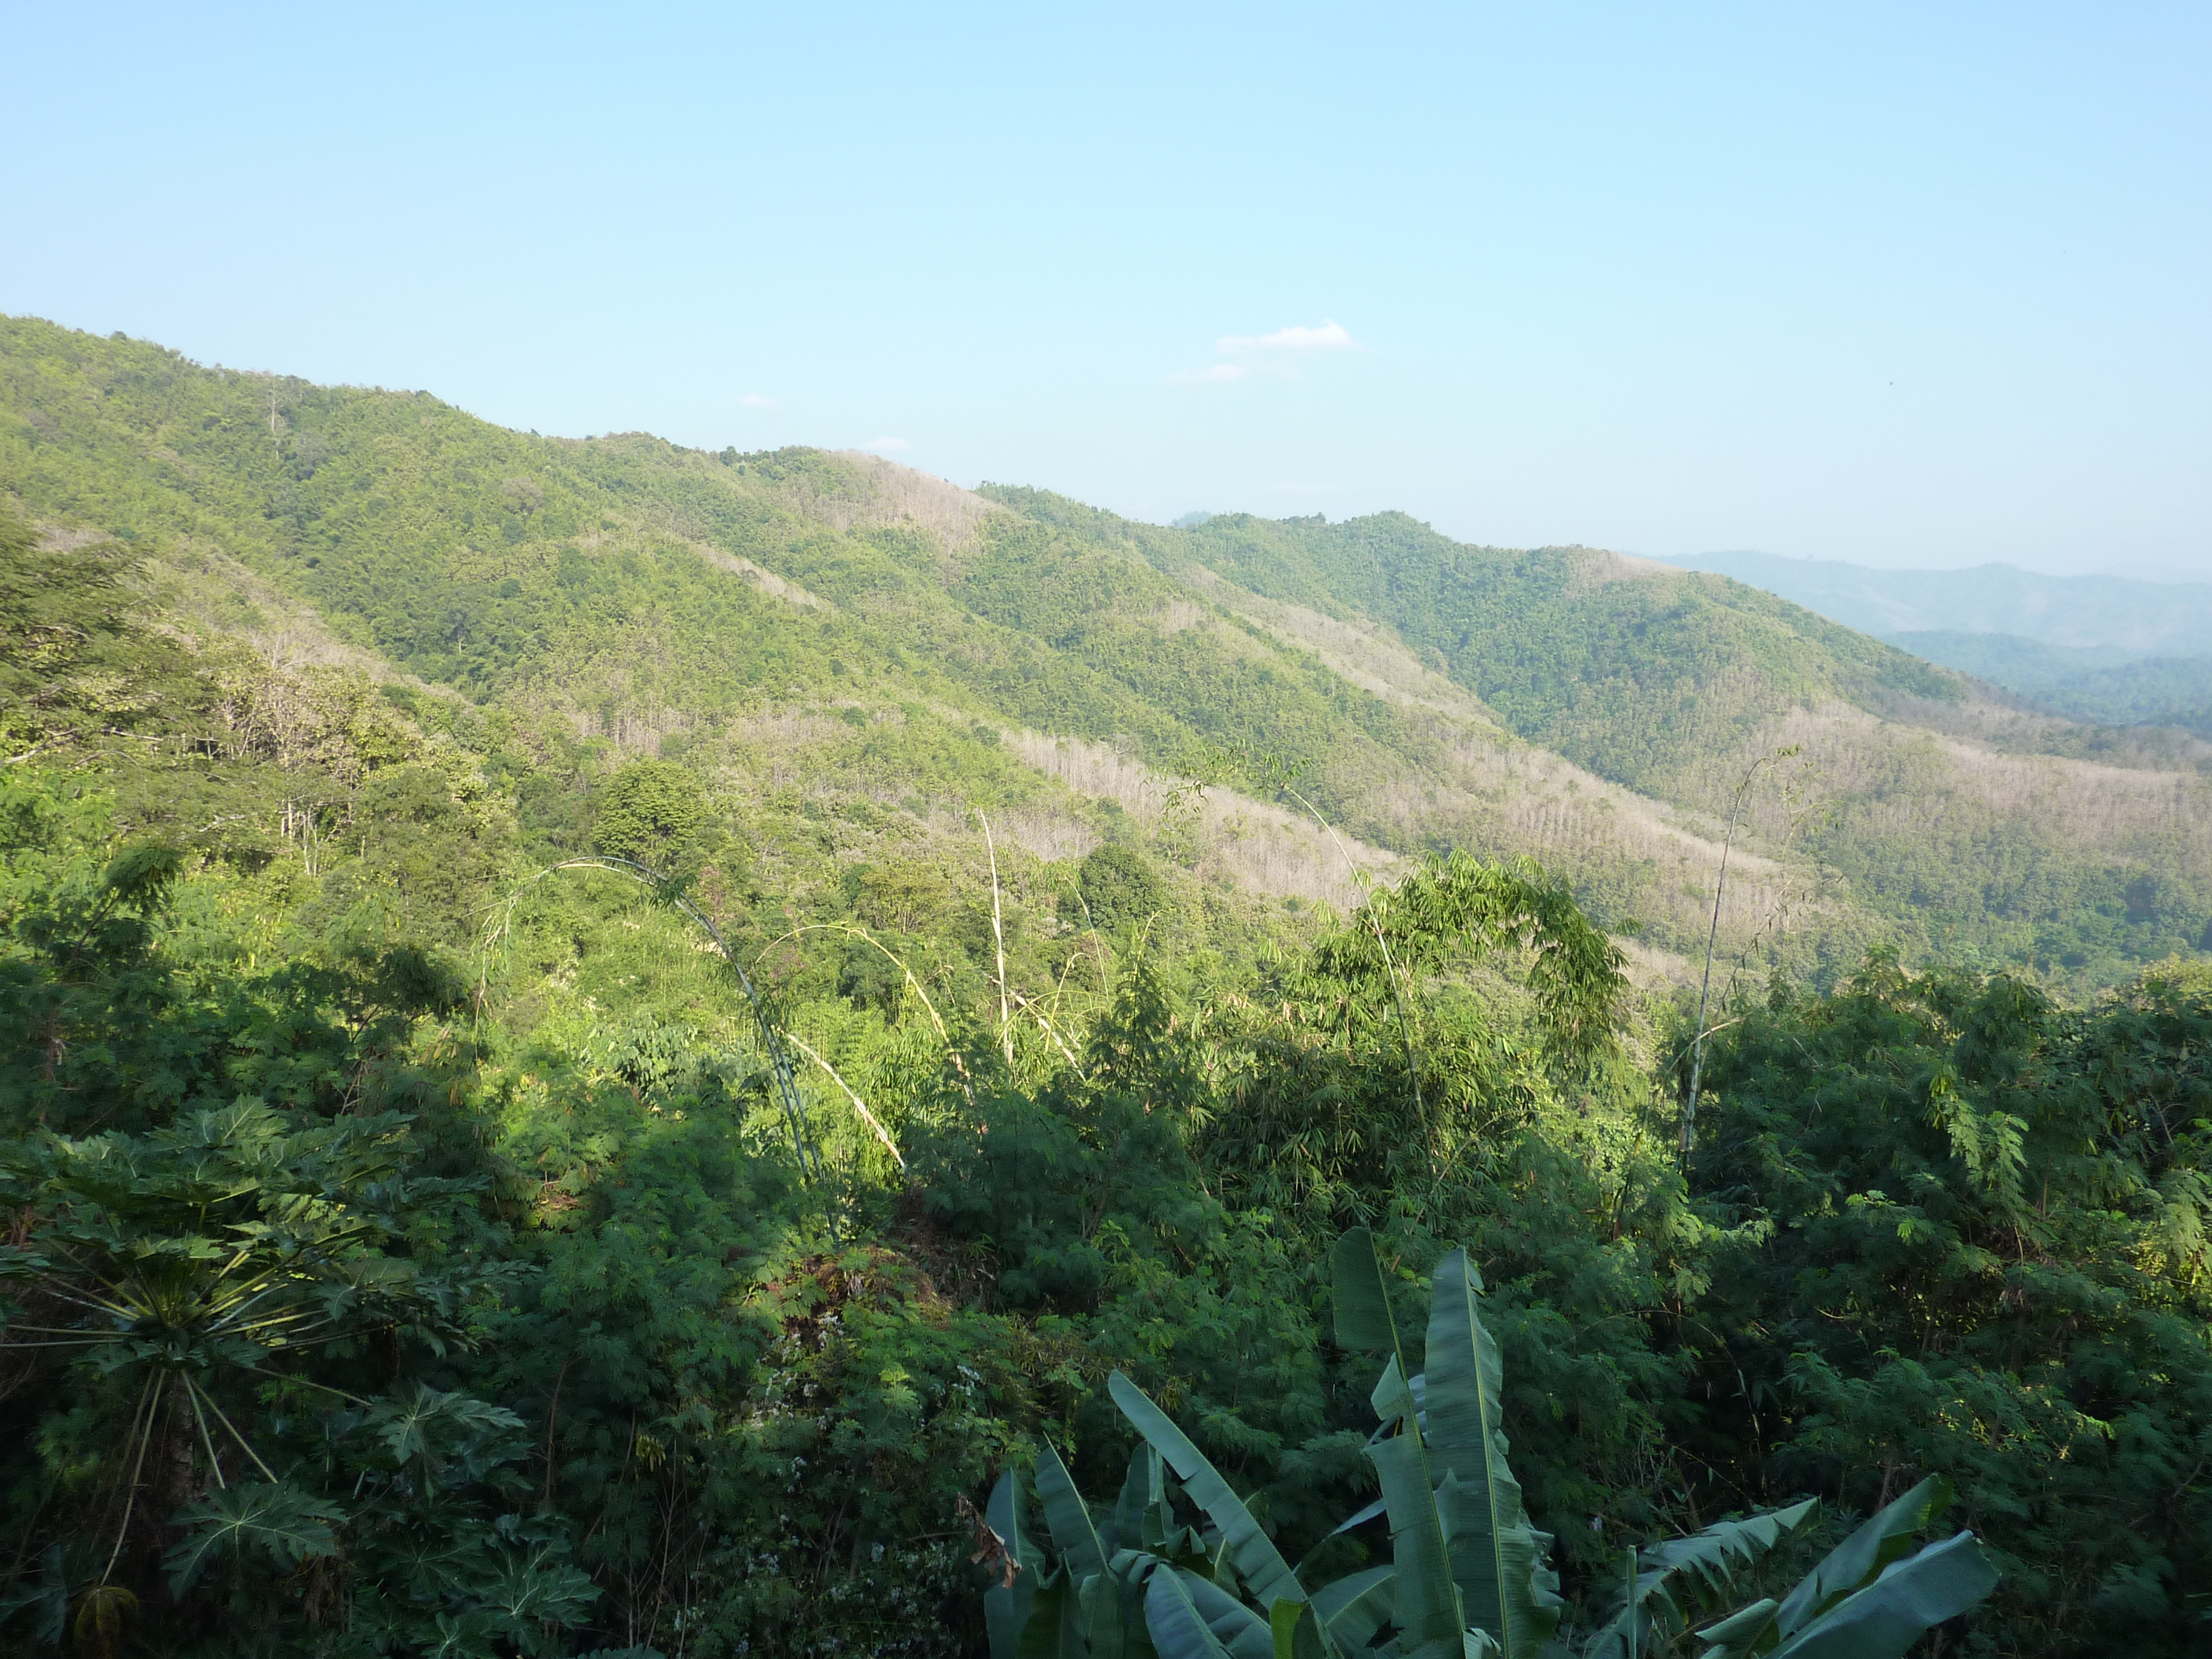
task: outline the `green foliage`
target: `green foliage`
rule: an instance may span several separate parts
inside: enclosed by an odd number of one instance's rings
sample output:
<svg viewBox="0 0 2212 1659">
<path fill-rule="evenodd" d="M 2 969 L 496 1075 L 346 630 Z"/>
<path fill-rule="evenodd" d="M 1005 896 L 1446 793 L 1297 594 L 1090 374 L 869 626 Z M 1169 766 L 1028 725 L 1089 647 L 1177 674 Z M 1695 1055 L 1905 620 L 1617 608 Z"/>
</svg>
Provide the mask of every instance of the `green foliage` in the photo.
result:
<svg viewBox="0 0 2212 1659">
<path fill-rule="evenodd" d="M 46 547 L 0 498 L 0 752 L 16 759 L 119 740 L 131 746 L 159 742 L 162 735 L 204 744 L 221 723 L 221 665 L 204 659 L 167 630 L 150 625 L 141 591 L 146 570 L 143 555 L 112 538 L 78 546 Z"/>
<path fill-rule="evenodd" d="M 667 763 L 642 761 L 630 763 L 610 776 L 600 793 L 592 830 L 594 844 L 599 851 L 658 868 L 668 867 L 674 854 L 695 835 L 706 814 L 705 795 L 694 777 L 680 767 Z"/>
<path fill-rule="evenodd" d="M 1075 892 L 1080 896 L 1078 905 L 1063 905 L 1063 915 L 1117 937 L 1140 930 L 1158 916 L 1167 900 L 1166 890 L 1158 872 L 1140 851 L 1110 842 L 1093 850 L 1078 866 Z"/>
<path fill-rule="evenodd" d="M 1915 976 L 1881 961 L 1834 999 L 1753 1009 L 1715 1045 L 1711 1074 L 1724 1110 L 1700 1150 L 1698 1180 L 1765 1236 L 1761 1248 L 1720 1262 L 1705 1316 L 1726 1333 L 1731 1406 L 1710 1425 L 1714 1450 L 1730 1435 L 1774 1436 L 1779 1463 L 1802 1486 L 1880 1495 L 1871 1469 L 1907 1467 L 1945 1476 L 2007 1563 L 2008 1625 L 2069 1640 L 2093 1605 L 2160 1629 L 2162 1577 L 2189 1582 L 2204 1570 L 2188 1472 L 2208 1431 L 2205 1401 L 2204 1138 L 2212 1121 L 2212 986 L 2200 969 L 2160 969 L 2091 1012 L 2063 1012 L 2019 983 L 1940 972 Z M 2173 1492 L 2175 1503 L 2143 1510 L 2129 1493 Z"/>
<path fill-rule="evenodd" d="M 344 1518 L 337 1506 L 280 1484 L 243 1485 L 218 1490 L 179 1511 L 175 1521 L 186 1534 L 165 1559 L 170 1594 L 177 1596 L 191 1588 L 213 1560 L 267 1566 L 286 1576 L 312 1559 L 334 1556 L 337 1540 L 330 1523 Z"/>
<path fill-rule="evenodd" d="M 636 437 L 572 443 L 497 433 L 428 399 L 203 371 L 151 347 L 0 322 L 0 479 L 40 529 L 8 539 L 0 812 L 0 1152 L 11 1220 L 0 1322 L 0 1641 L 27 1651 L 975 1654 L 1010 1603 L 1063 1652 L 1142 1650 L 1314 1654 L 1429 1637 L 1671 1650 L 1766 1600 L 1730 1641 L 1893 1647 L 1897 1607 L 1972 1591 L 1972 1552 L 1939 1545 L 1887 1579 L 1820 1565 L 1818 1607 L 1791 1590 L 1869 1512 L 1910 1547 L 1943 1479 L 2005 1577 L 1943 1640 L 1973 1651 L 2189 1650 L 2189 1587 L 2209 1576 L 2204 1128 L 2212 990 L 2178 962 L 2080 1009 L 2007 977 L 1873 960 L 1852 983 L 1723 1009 L 1694 1157 L 1678 1168 L 1672 1031 L 1585 905 L 1595 866 L 1564 881 L 1406 807 L 1455 763 L 1432 708 L 1367 692 L 1188 573 L 1198 551 L 1324 613 L 1359 529 L 1226 520 L 1169 533 L 1020 491 L 988 513 L 836 455 L 699 455 Z M 1891 659 L 1705 595 L 1678 616 L 1533 556 L 1518 576 L 1406 533 L 1392 559 L 1452 567 L 1432 596 L 1566 584 L 1533 614 L 1587 635 L 1579 672 L 1644 684 L 1637 637 L 1748 649 L 1772 687 L 1903 696 Z M 1227 753 L 1270 753 L 1322 813 L 1408 857 L 1348 915 L 1257 900 L 1224 877 L 1240 828 L 1188 783 L 1156 814 L 1127 768 L 1196 781 Z M 795 1154 L 755 1012 L 694 917 L 712 918 L 793 1054 L 819 1160 Z M 2180 927 L 2193 866 L 2174 860 L 2171 890 L 2115 896 L 2106 964 Z M 594 842 L 678 875 L 665 892 L 585 869 L 525 884 Z M 1575 714 L 1531 656 L 1499 695 L 1532 721 Z M 1652 754 L 1698 752 L 1662 720 Z"/>
<path fill-rule="evenodd" d="M 1154 1402 L 1118 1371 L 1111 1380 L 1114 1401 L 1149 1444 L 1139 1455 L 1149 1493 L 1141 1509 L 1130 1499 L 1141 1470 L 1135 1463 L 1103 1540 L 1055 1451 L 1045 1445 L 1036 1470 L 1057 1563 L 1027 1533 L 1017 1475 L 1002 1474 L 988 1511 L 995 1546 L 1016 1577 L 989 1593 L 993 1651 L 1114 1659 L 1143 1651 L 1188 1656 L 1352 1653 L 1437 1659 L 1449 1654 L 1571 1652 L 1553 1641 L 1563 1605 L 1547 1560 L 1550 1540 L 1529 1526 L 1496 1420 L 1503 1369 L 1479 1311 L 1480 1280 L 1457 1249 L 1438 1265 L 1425 1372 L 1407 1376 L 1370 1235 L 1355 1229 L 1332 1249 L 1340 1336 L 1363 1350 L 1388 1353 L 1370 1399 L 1382 1425 L 1366 1443 L 1384 1497 L 1338 1527 L 1341 1533 L 1388 1513 L 1391 1560 L 1310 1590 L 1270 1543 L 1244 1502 Z M 1763 1555 L 1813 1510 L 1813 1502 L 1660 1544 L 1627 1559 L 1622 1613 L 1578 1644 L 1586 1659 L 1622 1659 L 1671 1648 L 1691 1632 L 1684 1607 L 1714 1613 L 1696 1633 L 1708 1655 L 1838 1654 L 1898 1659 L 1927 1631 L 1986 1600 L 1998 1577 L 1971 1533 L 1916 1548 L 1948 1501 L 1948 1490 L 1931 1478 L 1869 1520 L 1786 1593 L 1725 1612 L 1735 1571 Z M 1162 1466 L 1170 1467 L 1208 1524 L 1179 1527 Z M 1131 1606 L 1141 1589 L 1144 1630 L 1097 1613 Z"/>
</svg>

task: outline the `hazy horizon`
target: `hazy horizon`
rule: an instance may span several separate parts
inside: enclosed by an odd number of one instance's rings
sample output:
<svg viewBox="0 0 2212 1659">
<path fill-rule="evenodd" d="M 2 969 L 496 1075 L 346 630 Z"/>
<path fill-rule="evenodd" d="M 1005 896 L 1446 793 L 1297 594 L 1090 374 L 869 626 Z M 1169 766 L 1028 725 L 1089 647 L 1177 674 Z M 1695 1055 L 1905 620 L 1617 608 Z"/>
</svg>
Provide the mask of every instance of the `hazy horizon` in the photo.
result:
<svg viewBox="0 0 2212 1659">
<path fill-rule="evenodd" d="M 2212 49 L 2212 15 L 2178 6 L 2114 13 L 1887 8 L 1834 15 L 1435 10 L 1376 21 L 1310 10 L 1118 12 L 1110 24 L 1023 13 L 794 15 L 666 9 L 611 24 L 584 13 L 315 15 L 26 12 L 16 27 L 25 62 L 97 66 L 96 112 L 76 74 L 24 77 L 0 310 L 159 341 L 198 359 L 342 382 L 422 387 L 501 424 L 573 434 L 640 428 L 698 446 L 868 447 L 958 482 L 1033 483 L 1152 522 L 1200 510 L 1345 516 L 1396 507 L 1464 540 L 1508 545 L 1583 543 L 1662 559 L 1735 549 L 1899 569 L 2009 563 L 2039 574 L 2212 579 L 2212 330 L 2196 289 L 2212 235 L 2212 112 L 2196 94 Z"/>
</svg>

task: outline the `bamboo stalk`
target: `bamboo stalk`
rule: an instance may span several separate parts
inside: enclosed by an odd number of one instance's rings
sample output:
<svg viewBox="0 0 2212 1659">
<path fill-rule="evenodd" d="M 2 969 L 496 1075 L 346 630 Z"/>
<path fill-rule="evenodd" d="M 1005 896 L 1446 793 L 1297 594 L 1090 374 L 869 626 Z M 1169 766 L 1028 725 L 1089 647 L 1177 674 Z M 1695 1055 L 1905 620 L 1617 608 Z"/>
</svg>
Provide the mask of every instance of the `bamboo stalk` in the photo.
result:
<svg viewBox="0 0 2212 1659">
<path fill-rule="evenodd" d="M 1000 1031 L 1006 1064 L 1012 1067 L 1014 1059 L 1006 969 L 999 874 L 995 860 L 995 848 L 988 819 L 979 808 L 976 814 L 985 834 L 992 880 L 993 921 L 997 963 L 997 979 L 1000 1008 Z"/>
</svg>

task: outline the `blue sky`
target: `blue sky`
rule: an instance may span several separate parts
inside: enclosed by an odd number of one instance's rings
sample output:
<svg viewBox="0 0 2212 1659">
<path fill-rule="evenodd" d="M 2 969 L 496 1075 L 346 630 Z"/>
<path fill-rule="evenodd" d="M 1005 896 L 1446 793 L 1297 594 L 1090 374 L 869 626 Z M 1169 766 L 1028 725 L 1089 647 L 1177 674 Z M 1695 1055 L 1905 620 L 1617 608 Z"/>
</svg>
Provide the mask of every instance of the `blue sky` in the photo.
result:
<svg viewBox="0 0 2212 1659">
<path fill-rule="evenodd" d="M 1199 508 L 1342 516 L 1395 506 L 1464 538 L 1515 545 L 1574 541 L 1661 556 L 1734 547 L 1900 566 L 1978 563 L 2212 579 L 2212 8 L 2141 6 L 1218 8 L 149 8 L 9 4 L 10 149 L 0 222 L 0 310 L 158 339 L 203 361 L 432 391 L 495 422 L 570 434 L 645 428 L 697 446 L 868 445 L 960 482 L 1034 483 L 1149 520 Z"/>
</svg>

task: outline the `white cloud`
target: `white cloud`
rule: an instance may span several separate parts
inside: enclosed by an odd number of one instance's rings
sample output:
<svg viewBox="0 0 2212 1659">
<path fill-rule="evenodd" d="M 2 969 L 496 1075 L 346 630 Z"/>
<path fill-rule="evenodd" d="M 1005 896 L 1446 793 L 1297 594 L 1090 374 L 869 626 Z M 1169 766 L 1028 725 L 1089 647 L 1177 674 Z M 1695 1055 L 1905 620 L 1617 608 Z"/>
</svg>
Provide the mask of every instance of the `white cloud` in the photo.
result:
<svg viewBox="0 0 2212 1659">
<path fill-rule="evenodd" d="M 1293 381 L 1304 378 L 1297 361 L 1307 354 L 1352 349 L 1357 343 L 1347 330 L 1332 319 L 1316 325 L 1292 325 L 1258 336 L 1223 336 L 1215 343 L 1218 356 L 1239 361 L 1217 362 L 1206 368 L 1180 370 L 1166 378 L 1170 385 L 1216 384 L 1239 380 L 1256 373 Z"/>
<path fill-rule="evenodd" d="M 1327 319 L 1317 326 L 1291 325 L 1261 336 L 1226 336 L 1217 341 L 1217 350 L 1223 356 L 1234 356 L 1257 352 L 1291 353 L 1346 349 L 1355 343 L 1348 331 L 1332 319 Z"/>
<path fill-rule="evenodd" d="M 1167 377 L 1169 385 L 1185 385 L 1218 383 L 1237 380 L 1246 377 L 1250 371 L 1243 366 L 1231 363 L 1218 363 L 1203 368 L 1180 370 Z"/>
<path fill-rule="evenodd" d="M 860 449 L 882 453 L 904 452 L 911 447 L 909 441 L 902 437 L 884 436 L 874 439 L 858 446 Z"/>
<path fill-rule="evenodd" d="M 759 410 L 770 409 L 777 406 L 777 401 L 775 398 L 756 392 L 743 394 L 738 401 L 743 408 Z"/>
</svg>

